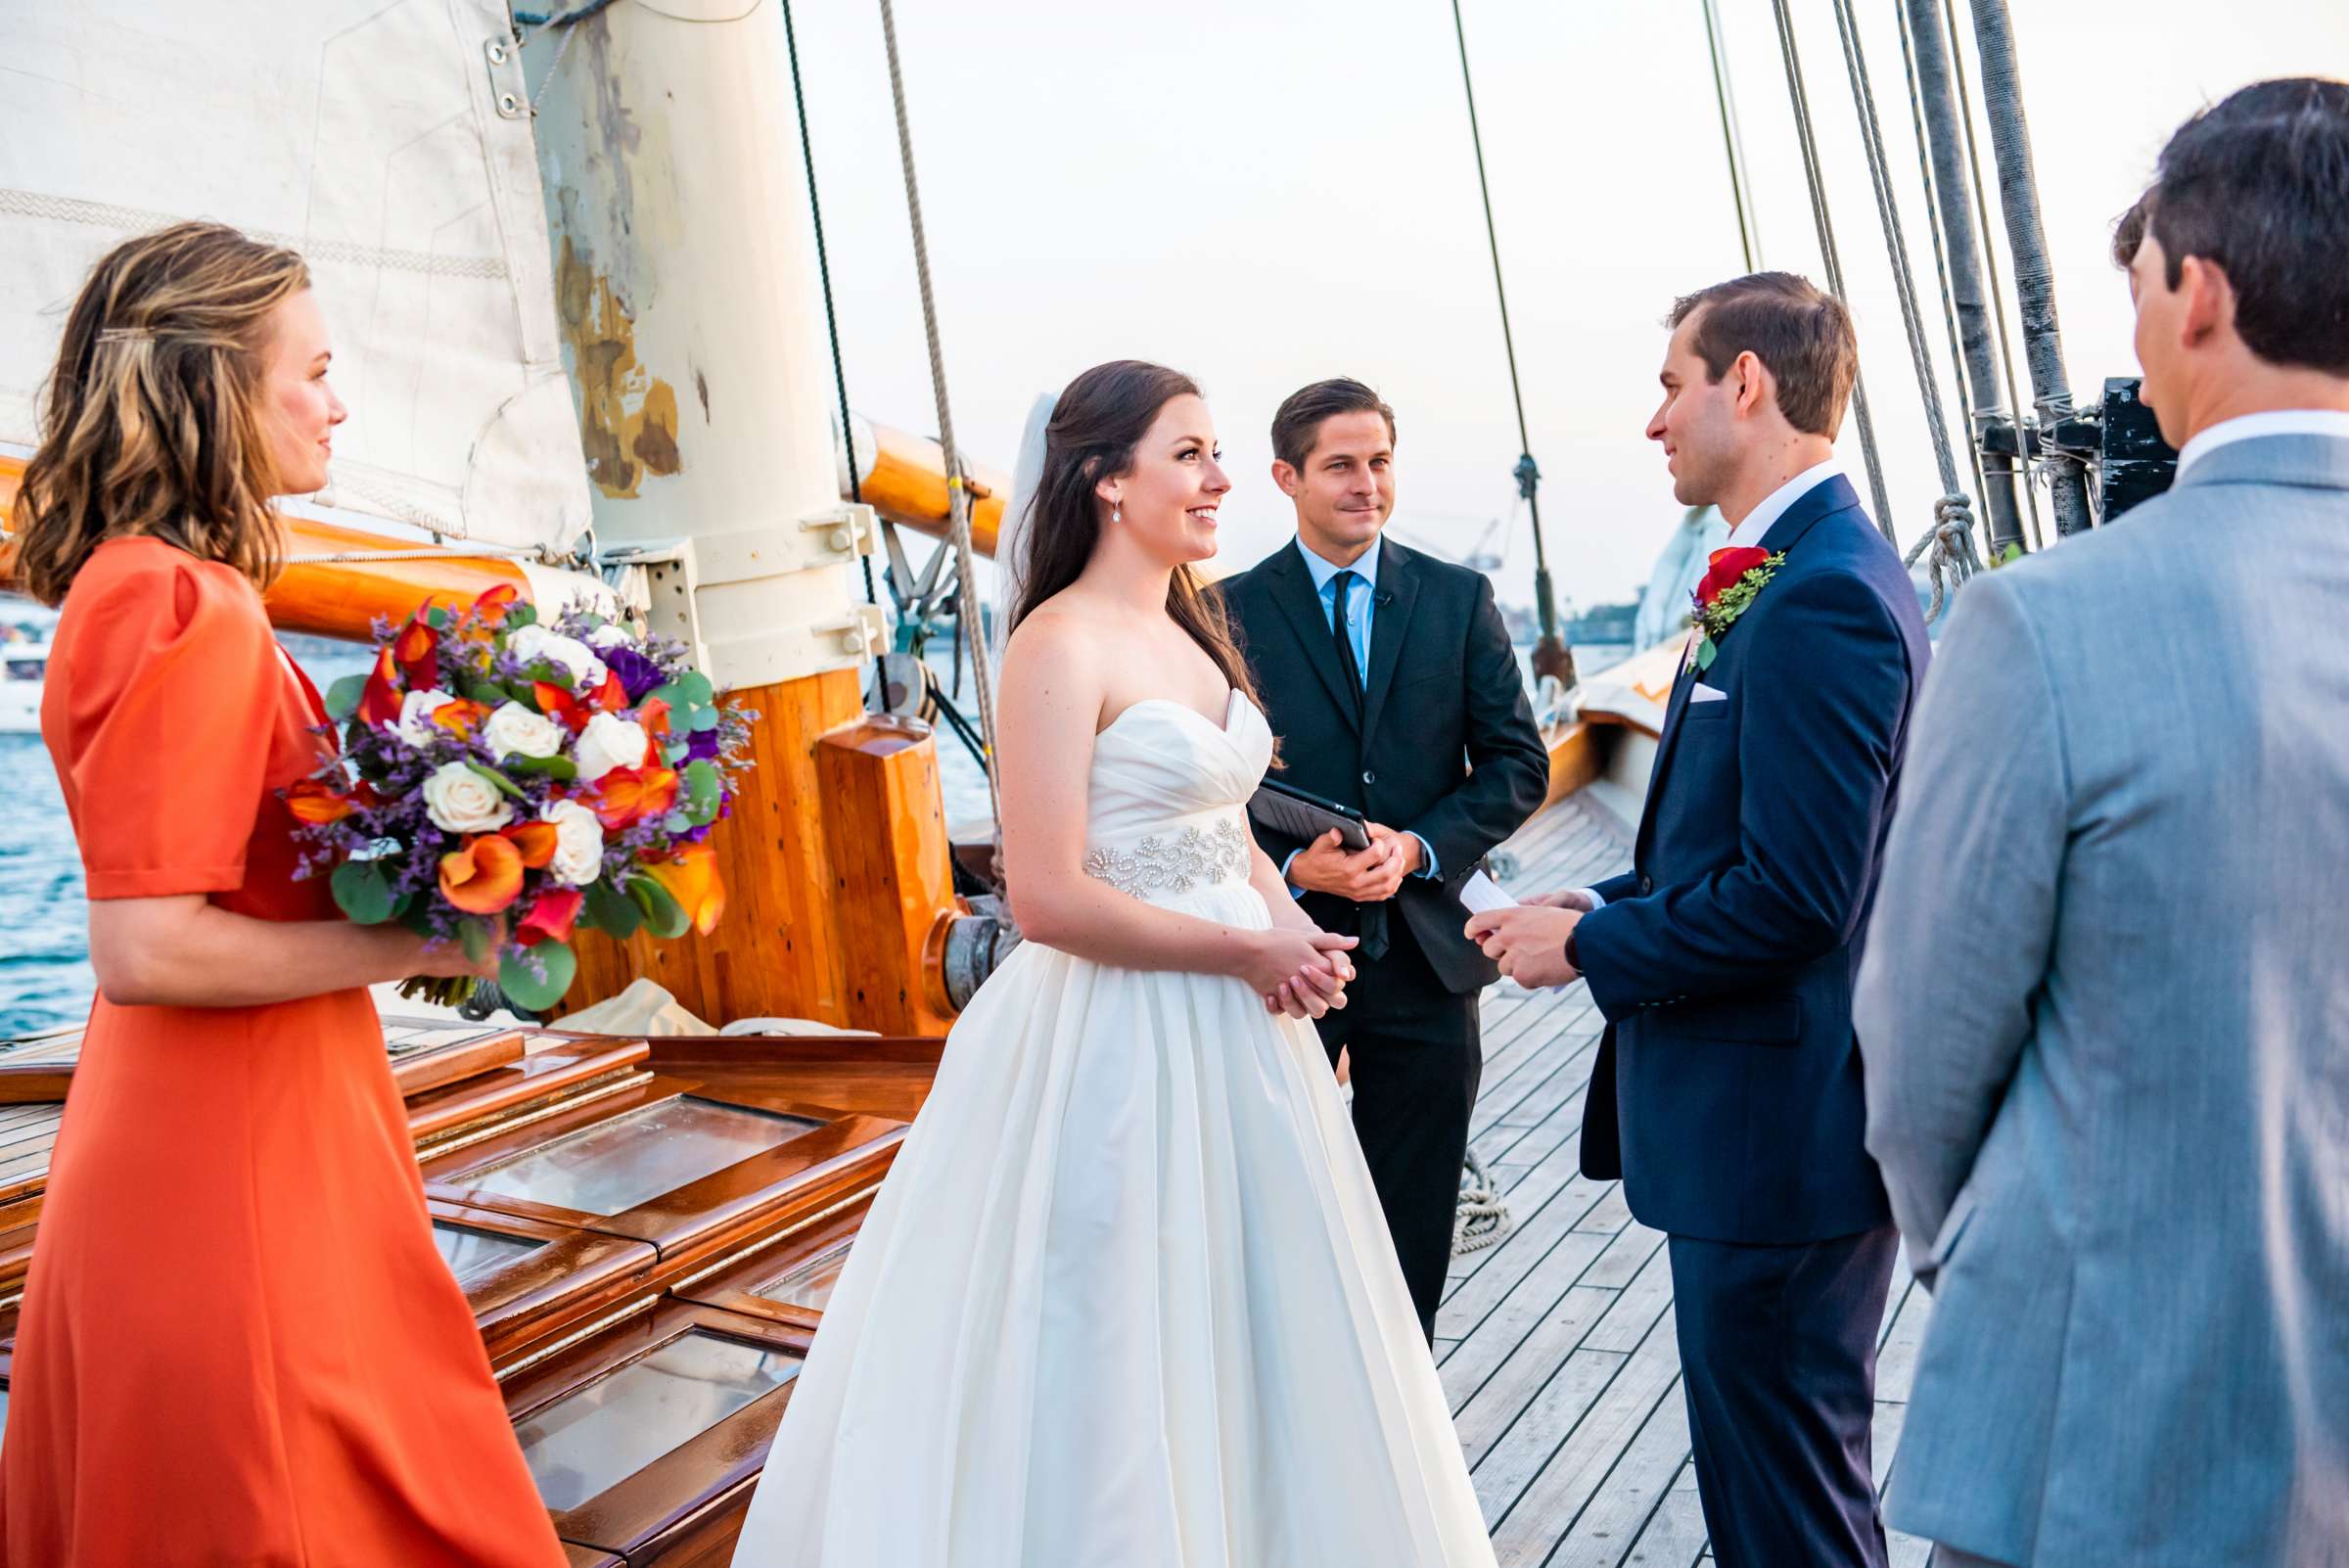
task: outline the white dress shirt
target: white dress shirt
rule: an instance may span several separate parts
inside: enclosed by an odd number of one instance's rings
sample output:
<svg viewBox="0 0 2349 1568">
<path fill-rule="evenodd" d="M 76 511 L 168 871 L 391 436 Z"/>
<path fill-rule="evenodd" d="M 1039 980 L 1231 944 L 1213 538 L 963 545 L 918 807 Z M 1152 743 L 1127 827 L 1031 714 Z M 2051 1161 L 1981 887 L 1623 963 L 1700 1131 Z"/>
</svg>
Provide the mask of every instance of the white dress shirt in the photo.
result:
<svg viewBox="0 0 2349 1568">
<path fill-rule="evenodd" d="M 1819 484 L 1845 472 L 1839 460 L 1831 457 L 1798 473 L 1768 495 L 1730 531 L 1725 547 L 1759 546 L 1771 528 L 1798 501 Z M 1591 887 L 1575 890 L 1589 899 L 1591 910 L 1603 906 L 1604 901 Z"/>
<path fill-rule="evenodd" d="M 1376 608 L 1377 569 L 1381 546 L 1376 541 L 1351 566 L 1342 566 L 1323 557 L 1307 545 L 1300 535 L 1294 542 L 1308 569 L 1321 606 L 1325 623 L 1333 627 L 1341 607 L 1336 604 L 1335 578 L 1343 572 L 1352 572 L 1359 581 L 1350 587 L 1348 602 L 1343 608 L 1359 672 L 1368 681 L 1370 641 Z M 1430 881 L 1441 874 L 1434 849 L 1419 833 L 1408 834 L 1422 846 L 1422 866 L 1414 875 Z M 1292 851 L 1282 863 L 1283 878 L 1302 850 Z M 1302 898 L 1304 890 L 1290 883 L 1291 896 Z"/>
<path fill-rule="evenodd" d="M 2349 412 L 2324 409 L 2290 409 L 2259 412 L 2218 422 L 2190 438 L 2179 455 L 2175 477 L 2182 480 L 2189 468 L 2214 450 L 2236 441 L 2279 435 L 2314 435 L 2349 439 Z"/>
<path fill-rule="evenodd" d="M 1795 475 L 1764 498 L 1730 532 L 1727 547 L 1759 546 L 1770 529 L 1799 500 L 1819 484 L 1845 472 L 1839 460 L 1831 457 Z"/>
</svg>

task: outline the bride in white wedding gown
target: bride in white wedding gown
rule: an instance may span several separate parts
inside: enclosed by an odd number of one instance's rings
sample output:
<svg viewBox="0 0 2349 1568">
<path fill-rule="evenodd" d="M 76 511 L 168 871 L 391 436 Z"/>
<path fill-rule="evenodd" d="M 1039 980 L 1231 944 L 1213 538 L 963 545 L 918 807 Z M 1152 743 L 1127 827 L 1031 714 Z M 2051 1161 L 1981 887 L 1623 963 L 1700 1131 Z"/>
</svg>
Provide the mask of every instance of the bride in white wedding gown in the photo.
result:
<svg viewBox="0 0 2349 1568">
<path fill-rule="evenodd" d="M 1239 655 L 1187 567 L 1215 553 L 1215 508 L 1226 489 L 1206 405 L 1186 377 L 1124 360 L 1080 375 L 1054 408 L 999 709 L 1004 850 L 1013 906 L 1027 936 L 951 1031 L 935 1086 L 863 1225 L 776 1436 L 733 1560 L 738 1568 L 1484 1568 L 1495 1560 L 1451 1419 L 1363 1160 L 1309 1016 L 1342 1002 L 1352 942 L 1314 929 L 1248 832 L 1244 809 L 1276 749 Z"/>
</svg>

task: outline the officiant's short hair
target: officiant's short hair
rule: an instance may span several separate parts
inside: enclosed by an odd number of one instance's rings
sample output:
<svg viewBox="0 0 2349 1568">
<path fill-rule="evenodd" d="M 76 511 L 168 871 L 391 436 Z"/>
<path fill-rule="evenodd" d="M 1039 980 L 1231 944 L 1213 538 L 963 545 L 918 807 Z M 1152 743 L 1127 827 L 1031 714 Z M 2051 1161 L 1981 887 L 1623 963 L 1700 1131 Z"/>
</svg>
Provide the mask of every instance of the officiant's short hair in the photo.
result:
<svg viewBox="0 0 2349 1568">
<path fill-rule="evenodd" d="M 1797 274 L 1766 271 L 1728 280 L 1677 300 L 1666 323 L 1675 330 L 1700 311 L 1691 346 L 1707 367 L 1709 379 L 1718 383 L 1741 352 L 1752 351 L 1775 378 L 1779 410 L 1798 431 L 1832 438 L 1840 428 L 1858 372 L 1857 339 L 1850 314 L 1840 300 Z"/>
<path fill-rule="evenodd" d="M 1277 409 L 1269 429 L 1275 457 L 1301 471 L 1315 442 L 1320 426 L 1331 417 L 1357 412 L 1376 412 L 1384 419 L 1392 445 L 1396 438 L 1395 412 L 1371 387 L 1351 378 L 1340 377 L 1313 383 L 1289 395 Z"/>
</svg>

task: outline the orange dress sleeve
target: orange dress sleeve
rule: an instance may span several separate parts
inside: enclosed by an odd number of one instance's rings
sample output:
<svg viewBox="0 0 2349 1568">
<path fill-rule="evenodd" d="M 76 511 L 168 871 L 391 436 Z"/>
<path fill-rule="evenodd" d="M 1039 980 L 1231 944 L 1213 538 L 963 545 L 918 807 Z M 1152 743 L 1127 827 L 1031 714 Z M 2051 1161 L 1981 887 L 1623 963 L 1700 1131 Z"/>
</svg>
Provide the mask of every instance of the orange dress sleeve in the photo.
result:
<svg viewBox="0 0 2349 1568">
<path fill-rule="evenodd" d="M 45 724 L 74 823 L 91 899 L 228 892 L 241 888 L 273 746 L 279 658 L 258 594 L 233 568 L 200 561 L 159 540 L 113 542 L 94 555 L 64 605 L 47 683 L 54 708 Z"/>
</svg>

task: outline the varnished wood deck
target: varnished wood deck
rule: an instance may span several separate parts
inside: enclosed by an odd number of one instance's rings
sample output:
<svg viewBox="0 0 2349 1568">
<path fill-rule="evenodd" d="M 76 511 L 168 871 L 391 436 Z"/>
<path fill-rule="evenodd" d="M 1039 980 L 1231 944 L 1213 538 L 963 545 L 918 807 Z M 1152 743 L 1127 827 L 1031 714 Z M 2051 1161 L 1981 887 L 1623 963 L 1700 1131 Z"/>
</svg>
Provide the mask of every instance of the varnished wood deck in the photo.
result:
<svg viewBox="0 0 2349 1568">
<path fill-rule="evenodd" d="M 1501 1565 L 1529 1568 L 1685 1568 L 1710 1559 L 1695 1485 L 1671 1311 L 1671 1286 L 1662 1234 L 1632 1221 L 1617 1183 L 1589 1181 L 1576 1168 L 1582 1102 L 1601 1024 L 1581 983 L 1557 993 L 1530 993 L 1504 980 L 1483 996 L 1485 1068 L 1471 1144 L 1504 1191 L 1515 1229 L 1497 1246 L 1455 1261 L 1437 1330 L 1440 1372 Z M 1629 864 L 1629 839 L 1605 812 L 1570 797 L 1542 813 L 1508 846 L 1520 865 L 1507 887 L 1519 897 L 1592 882 Z M 1893 1461 L 1929 1301 L 1902 1265 L 1897 1270 L 1880 1337 L 1873 1464 L 1880 1484 Z M 1890 1541 L 1894 1568 L 1925 1568 L 1928 1544 L 1895 1534 Z"/>
</svg>

